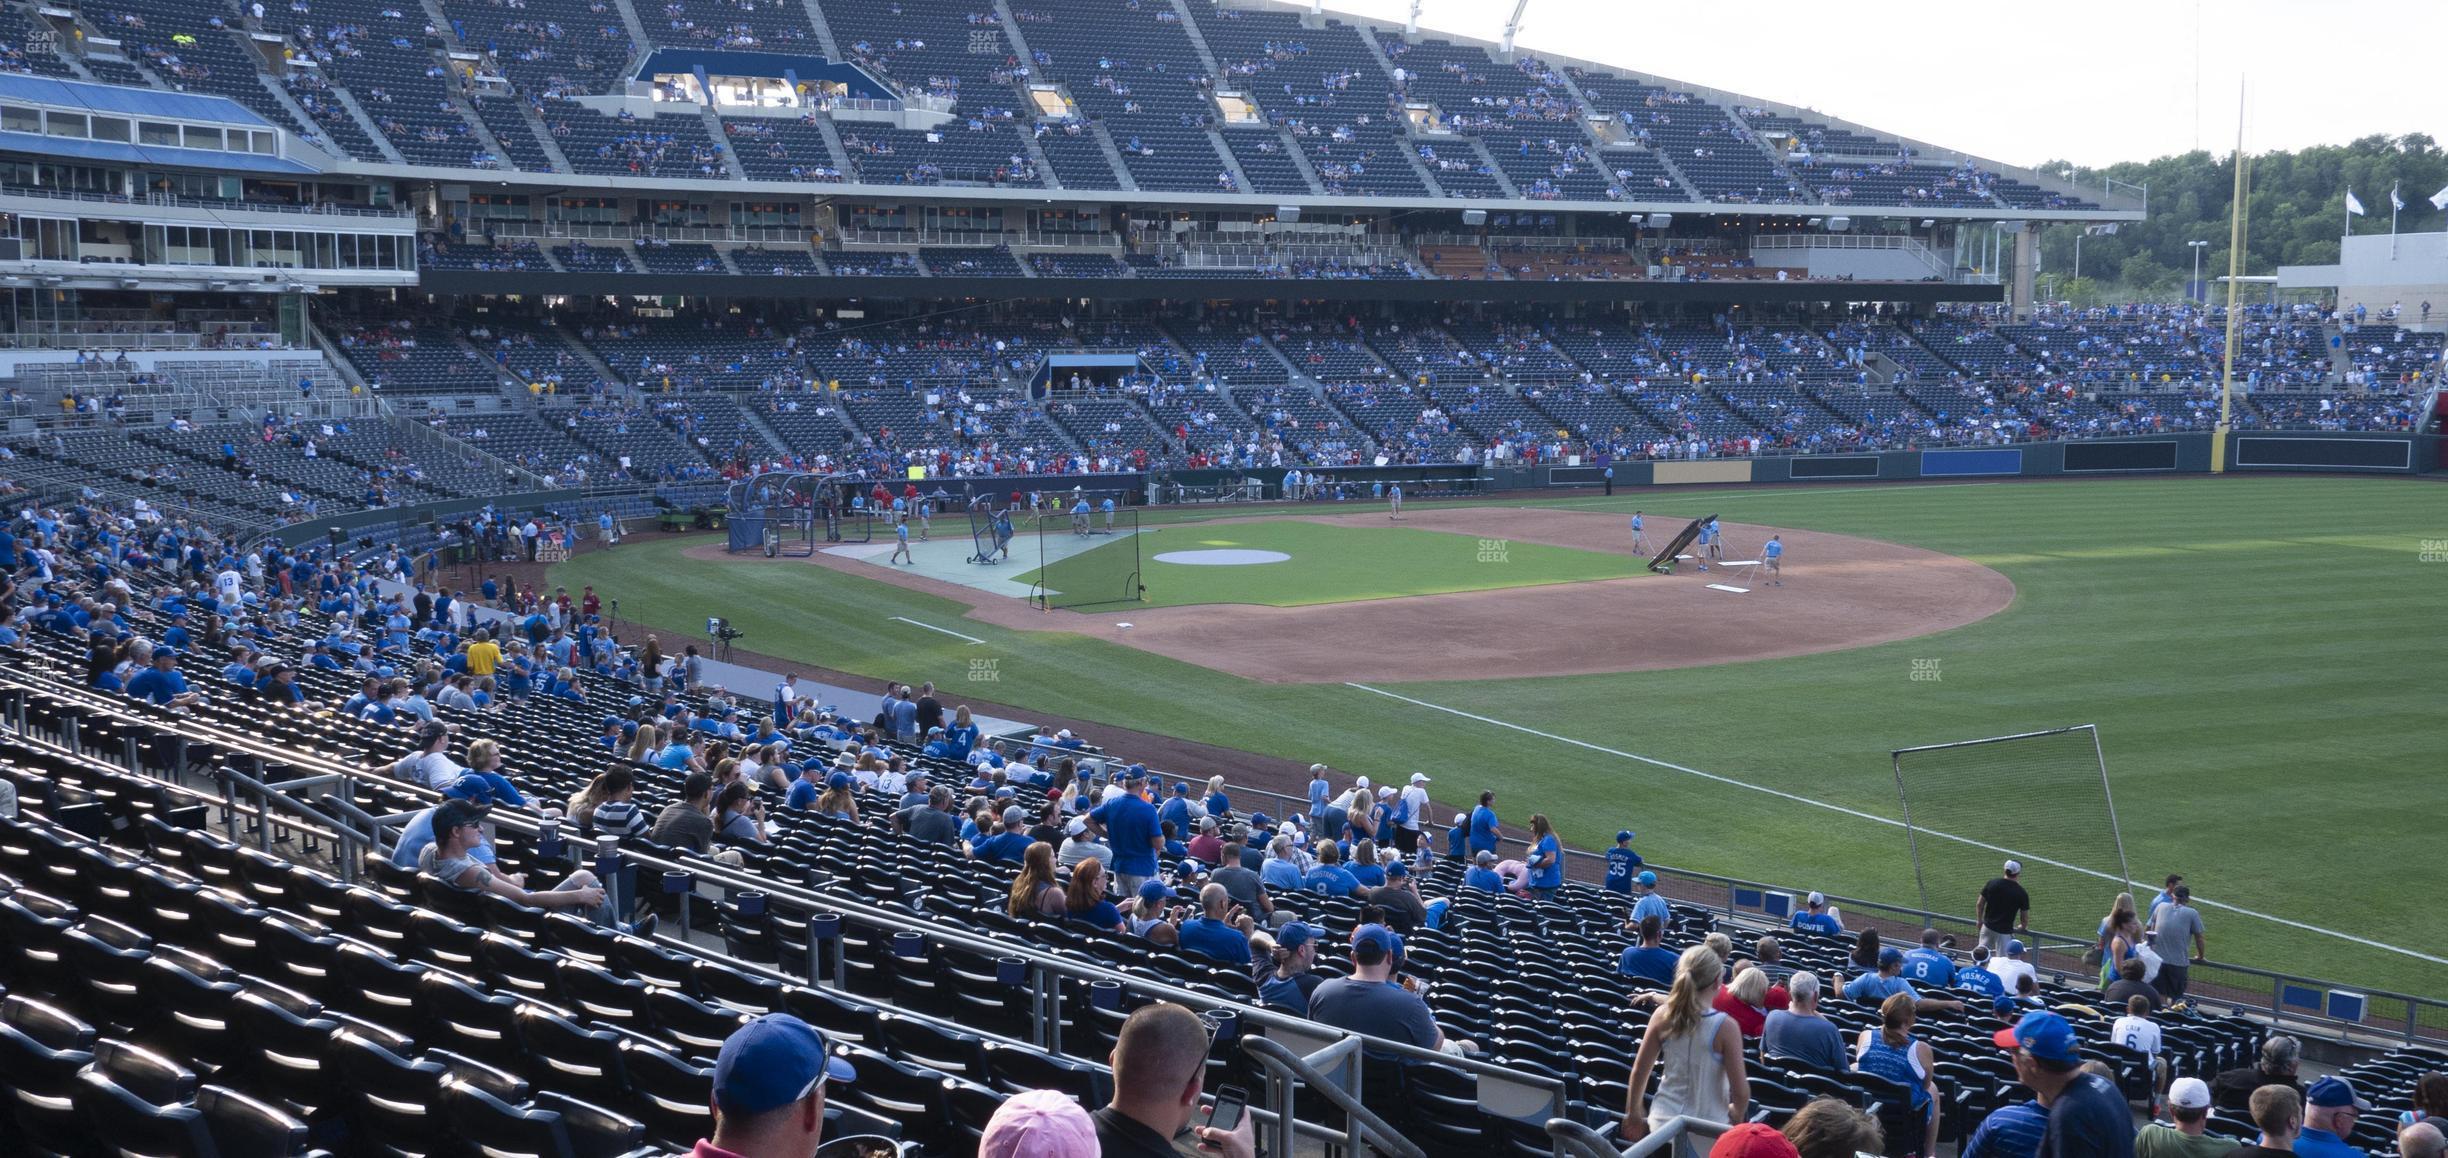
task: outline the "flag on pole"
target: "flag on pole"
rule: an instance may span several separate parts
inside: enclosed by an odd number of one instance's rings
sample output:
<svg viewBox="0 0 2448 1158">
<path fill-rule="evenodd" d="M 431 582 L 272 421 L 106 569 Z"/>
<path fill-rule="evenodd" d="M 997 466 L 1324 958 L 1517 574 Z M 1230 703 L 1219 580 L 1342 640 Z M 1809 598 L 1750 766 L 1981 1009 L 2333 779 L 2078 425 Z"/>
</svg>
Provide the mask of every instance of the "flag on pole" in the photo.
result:
<svg viewBox="0 0 2448 1158">
<path fill-rule="evenodd" d="M 2349 188 L 2345 196 L 2345 210 L 2347 214 L 2354 216 L 2366 215 L 2366 209 Z"/>
<path fill-rule="evenodd" d="M 2393 183 L 2390 195 L 2390 200 L 2393 212 L 2403 211 L 2404 203 L 2400 194 L 2398 185 Z"/>
<path fill-rule="evenodd" d="M 2428 199 L 2435 209 L 2448 211 L 2448 185 L 2443 188 Z"/>
</svg>

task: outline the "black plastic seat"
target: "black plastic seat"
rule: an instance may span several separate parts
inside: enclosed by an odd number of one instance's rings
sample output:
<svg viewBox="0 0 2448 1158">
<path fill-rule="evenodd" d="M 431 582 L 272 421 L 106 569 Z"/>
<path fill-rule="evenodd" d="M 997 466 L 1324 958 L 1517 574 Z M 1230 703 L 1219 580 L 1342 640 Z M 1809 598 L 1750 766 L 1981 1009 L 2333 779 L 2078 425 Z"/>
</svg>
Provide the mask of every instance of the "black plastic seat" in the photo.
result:
<svg viewBox="0 0 2448 1158">
<path fill-rule="evenodd" d="M 63 965 L 83 989 L 79 1005 L 91 1009 L 99 1020 L 131 1025 L 142 1016 L 140 989 L 146 964 L 152 956 L 151 939 L 121 924 L 89 917 L 79 927 L 61 933 L 59 943 Z"/>
<path fill-rule="evenodd" d="M 573 1158 L 623 1158 L 641 1149 L 647 1130 L 643 1123 L 588 1101 L 555 1091 L 546 1091 L 536 1094 L 533 1105 L 535 1111 L 556 1114 Z"/>
<path fill-rule="evenodd" d="M 880 1052 L 854 1046 L 841 1046 L 835 1052 L 855 1069 L 857 1077 L 836 1094 L 846 1105 L 857 1106 L 902 1124 L 902 1136 L 932 1148 L 958 1149 L 952 1135 L 950 1089 L 953 1079 L 942 1073 L 904 1064 Z"/>
<path fill-rule="evenodd" d="M 650 986 L 644 982 L 617 976 L 601 966 L 564 958 L 555 964 L 555 978 L 565 1002 L 584 1018 L 628 1030 L 651 1031 L 656 1021 L 648 1000 Z"/>
<path fill-rule="evenodd" d="M 18 1143 L 41 1153 L 72 1154 L 84 1144 L 75 1101 L 77 1073 L 92 1062 L 90 1030 L 83 1048 L 56 1048 L 13 1024 L 0 1020 L 0 1091 L 5 1091 L 7 1116 L 13 1122 Z"/>
<path fill-rule="evenodd" d="M 420 980 L 429 967 L 413 962 L 403 963 L 368 945 L 343 940 L 333 953 L 329 991 L 324 997 L 336 1008 L 410 1036 L 421 1019 L 418 1009 Z"/>
<path fill-rule="evenodd" d="M 480 928 L 459 922 L 438 913 L 419 911 L 410 918 L 410 942 L 414 958 L 427 964 L 465 975 L 475 970 L 479 945 L 486 933 Z"/>
<path fill-rule="evenodd" d="M 464 980 L 438 970 L 429 970 L 419 977 L 416 992 L 423 1041 L 431 1046 L 450 1050 L 513 1070 L 523 1069 L 524 1055 L 517 1035 L 516 1016 L 521 1002 L 514 996 L 488 993 Z"/>
<path fill-rule="evenodd" d="M 988 1072 L 983 1039 L 976 1035 L 946 1030 L 933 1023 L 897 1014 L 885 1014 L 879 1021 L 880 1038 L 886 1051 L 907 1063 L 944 1072 L 948 1075 L 982 1082 Z"/>
<path fill-rule="evenodd" d="M 449 1073 L 443 1063 L 404 1056 L 361 1034 L 346 1030 L 332 1036 L 328 1058 L 343 1092 L 339 1110 L 353 1138 L 360 1139 L 365 1152 L 393 1155 L 419 1155 L 448 1150 L 453 1144 L 449 1124 L 439 1111 L 439 1086 Z"/>
<path fill-rule="evenodd" d="M 533 1155 L 542 1158 L 566 1158 L 577 1153 L 560 1114 L 552 1110 L 520 1108 L 457 1077 L 444 1078 L 439 1088 L 439 1101 L 451 1128 L 464 1138 L 482 1147 L 487 1154 L 502 1158 Z"/>
<path fill-rule="evenodd" d="M 987 1040 L 984 1044 L 988 1083 L 1010 1095 L 1037 1089 L 1054 1089 L 1069 1095 L 1090 1106 L 1103 1106 L 1112 1100 L 1110 1075 L 1087 1063 L 1026 1047 L 1017 1047 Z"/>
<path fill-rule="evenodd" d="M 15 896 L 0 897 L 0 976 L 21 988 L 55 991 L 69 975 L 61 961 L 61 938 L 75 923 L 78 911 L 70 904 L 21 889 Z"/>
<path fill-rule="evenodd" d="M 161 1104 L 142 1097 L 117 1083 L 101 1072 L 89 1070 L 78 1077 L 73 1099 L 79 1116 L 105 1153 L 129 1155 L 176 1155 L 182 1158 L 219 1158 L 220 1153 L 201 1110 L 183 1103 Z"/>
<path fill-rule="evenodd" d="M 879 1037 L 878 1023 L 882 1013 L 878 1007 L 835 990 L 792 988 L 784 992 L 783 1009 L 825 1032 L 829 1040 L 871 1044 Z"/>
<path fill-rule="evenodd" d="M 255 929 L 255 954 L 243 964 L 253 974 L 320 998 L 330 991 L 332 960 L 343 942 L 341 938 L 276 915 L 258 923 Z"/>
<path fill-rule="evenodd" d="M 706 1004 L 676 990 L 650 989 L 646 997 L 658 1035 L 671 1039 L 692 1055 L 715 1056 L 726 1039 L 749 1019 L 737 1011 Z"/>
<path fill-rule="evenodd" d="M 695 994 L 707 1002 L 754 1015 L 781 1008 L 786 987 L 779 981 L 756 976 L 714 961 L 699 961 L 693 977 Z"/>
<path fill-rule="evenodd" d="M 193 1104 L 203 1116 L 211 1135 L 222 1154 L 252 1158 L 289 1158 L 307 1153 L 310 1132 L 306 1123 L 266 1103 L 221 1086 L 205 1085 L 199 1090 Z"/>
<path fill-rule="evenodd" d="M 92 1069 L 132 1095 L 155 1105 L 183 1104 L 193 1097 L 200 1083 L 194 1072 L 168 1056 L 129 1042 L 113 1039 L 102 1039 L 96 1044 Z"/>
<path fill-rule="evenodd" d="M 558 1004 L 564 1000 L 557 970 L 561 959 L 549 953 L 538 951 L 515 939 L 488 932 L 482 935 L 476 945 L 475 973 L 488 978 L 490 982 L 524 998 Z"/>
<path fill-rule="evenodd" d="M 584 1101 L 617 1105 L 630 1088 L 620 1048 L 621 1036 L 611 1030 L 589 1030 L 541 1006 L 530 1004 L 517 1007 L 513 1019 L 521 1050 L 548 1075 L 547 1085 Z"/>
<path fill-rule="evenodd" d="M 136 1026 L 136 1038 L 175 1056 L 194 1057 L 209 1068 L 234 1062 L 243 1048 L 230 1024 L 230 1006 L 242 987 L 235 982 L 206 979 L 185 967 L 168 954 L 155 954 L 145 965 L 139 990 L 145 1014 Z"/>
<path fill-rule="evenodd" d="M 622 1107 L 641 1116 L 649 1137 L 657 1145 L 683 1150 L 705 1135 L 711 1124 L 709 1109 L 713 1092 L 711 1067 L 699 1066 L 673 1053 L 632 1040 L 619 1042 L 623 1069 L 630 1086 L 630 1097 Z"/>
<path fill-rule="evenodd" d="M 300 994 L 267 984 L 248 987 L 230 1001 L 230 1023 L 243 1047 L 243 1056 L 231 1067 L 253 1077 L 248 1088 L 275 1092 L 283 1111 L 305 1117 L 331 1103 L 337 1091 L 322 1061 L 332 1036 L 342 1028 L 342 1022 L 325 1014 L 320 1004 Z"/>
</svg>

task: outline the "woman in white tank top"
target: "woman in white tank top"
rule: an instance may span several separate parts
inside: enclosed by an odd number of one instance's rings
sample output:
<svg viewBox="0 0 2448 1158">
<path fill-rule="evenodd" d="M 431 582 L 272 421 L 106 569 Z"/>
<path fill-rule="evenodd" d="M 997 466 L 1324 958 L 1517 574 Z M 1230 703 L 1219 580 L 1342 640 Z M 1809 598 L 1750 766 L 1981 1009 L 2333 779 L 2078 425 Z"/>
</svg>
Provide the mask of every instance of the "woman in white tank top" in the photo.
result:
<svg viewBox="0 0 2448 1158">
<path fill-rule="evenodd" d="M 1723 982 L 1723 959 L 1706 945 L 1686 949 L 1680 958 L 1670 991 L 1645 1029 L 1630 1074 L 1630 1092 L 1620 1135 L 1625 1142 L 1637 1142 L 1678 1115 L 1718 1123 L 1741 1122 L 1747 1114 L 1748 1096 L 1740 1031 L 1730 1018 L 1711 1007 Z M 1645 1097 L 1653 1067 L 1664 1067 L 1655 1099 Z"/>
</svg>

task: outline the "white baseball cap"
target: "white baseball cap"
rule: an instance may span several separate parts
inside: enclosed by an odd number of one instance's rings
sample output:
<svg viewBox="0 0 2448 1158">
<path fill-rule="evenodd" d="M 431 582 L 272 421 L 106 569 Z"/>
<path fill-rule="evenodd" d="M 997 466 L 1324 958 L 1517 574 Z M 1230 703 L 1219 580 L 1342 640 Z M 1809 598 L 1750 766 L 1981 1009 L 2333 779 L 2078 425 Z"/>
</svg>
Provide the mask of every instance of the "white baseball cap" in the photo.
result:
<svg viewBox="0 0 2448 1158">
<path fill-rule="evenodd" d="M 2210 1089 L 2204 1081 L 2196 1077 L 2178 1078 L 2170 1087 L 2168 1097 L 2171 1106 L 2186 1109 L 2203 1109 L 2209 1107 L 2212 1101 Z"/>
<path fill-rule="evenodd" d="M 1431 778 L 1425 774 L 1415 772 L 1410 778 L 1410 783 L 1415 784 L 1422 784 L 1431 782 Z"/>
<path fill-rule="evenodd" d="M 2010 859 L 2004 862 L 2003 871 L 2009 875 L 2019 875 L 2023 867 L 2018 860 Z"/>
<path fill-rule="evenodd" d="M 1356 783 L 1356 787 L 1360 789 L 1367 789 L 1371 787 L 1371 782 L 1367 776 L 1362 776 L 1357 778 Z"/>
<path fill-rule="evenodd" d="M 1826 902 L 1823 892 L 1813 891 L 1806 897 L 1806 904 L 1811 907 L 1823 906 Z"/>
</svg>

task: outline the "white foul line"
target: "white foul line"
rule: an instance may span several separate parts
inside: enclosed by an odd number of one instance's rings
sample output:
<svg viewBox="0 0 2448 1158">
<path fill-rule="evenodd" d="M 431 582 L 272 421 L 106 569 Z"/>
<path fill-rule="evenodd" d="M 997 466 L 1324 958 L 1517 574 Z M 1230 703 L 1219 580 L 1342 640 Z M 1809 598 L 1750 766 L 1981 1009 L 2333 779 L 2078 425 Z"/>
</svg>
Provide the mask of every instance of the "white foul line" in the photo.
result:
<svg viewBox="0 0 2448 1158">
<path fill-rule="evenodd" d="M 1906 827 L 1903 822 L 1765 786 L 1456 709 L 1358 683 L 1346 682 L 1344 686 L 1469 720 L 1664 769 L 1897 828 Z M 2437 964 L 2448 964 L 2448 959 L 2350 934 L 2196 897 L 2193 903 Z M 2114 875 L 1931 829 L 1916 828 L 1922 834 L 2028 860 L 2107 881 L 2118 881 Z"/>
<path fill-rule="evenodd" d="M 888 619 L 962 639 L 972 644 L 984 644 L 984 640 L 925 623 L 899 616 L 893 616 Z"/>
</svg>

